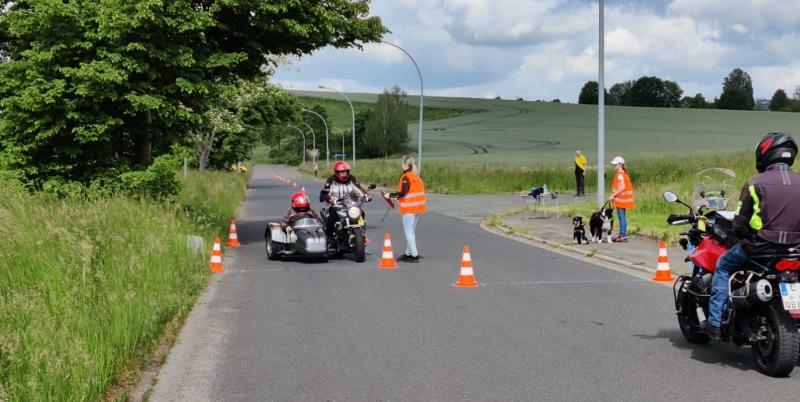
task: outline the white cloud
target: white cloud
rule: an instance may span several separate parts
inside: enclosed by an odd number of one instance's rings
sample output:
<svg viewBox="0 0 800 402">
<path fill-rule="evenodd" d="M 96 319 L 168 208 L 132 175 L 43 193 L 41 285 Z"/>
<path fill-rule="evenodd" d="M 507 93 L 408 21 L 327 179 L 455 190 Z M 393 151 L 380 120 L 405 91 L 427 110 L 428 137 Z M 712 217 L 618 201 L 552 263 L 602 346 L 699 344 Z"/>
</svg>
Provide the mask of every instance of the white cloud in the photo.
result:
<svg viewBox="0 0 800 402">
<path fill-rule="evenodd" d="M 364 45 L 364 52 L 368 57 L 377 59 L 386 64 L 390 64 L 403 62 L 406 57 L 400 50 L 390 45 L 379 43 L 371 43 Z M 390 41 L 386 42 L 394 43 L 399 46 L 404 46 L 398 41 L 397 43 Z"/>
<path fill-rule="evenodd" d="M 625 28 L 618 27 L 605 35 L 606 45 L 606 51 L 608 55 L 622 55 L 633 56 L 642 54 L 643 48 L 638 38 Z"/>
<path fill-rule="evenodd" d="M 732 30 L 738 33 L 744 34 L 748 32 L 748 28 L 744 25 L 740 24 L 736 23 L 738 24 L 733 24 L 731 27 Z"/>
<path fill-rule="evenodd" d="M 597 77 L 597 2 L 581 0 L 374 0 L 371 6 L 392 32 L 385 40 L 401 44 L 418 62 L 425 78 L 426 93 L 459 96 L 522 96 L 528 99 L 560 99 L 574 102 L 583 83 Z M 690 96 L 700 91 L 711 100 L 720 93 L 722 78 L 736 67 L 744 68 L 753 78 L 756 96 L 769 97 L 778 86 L 790 90 L 800 82 L 797 52 L 800 39 L 800 0 L 670 0 L 666 7 L 654 7 L 643 3 L 606 5 L 606 80 L 609 87 L 615 82 L 637 78 L 643 75 L 655 75 L 677 81 Z M 312 89 L 322 82 L 338 83 L 346 91 L 378 91 L 397 83 L 411 93 L 418 87 L 416 72 L 406 56 L 389 46 L 370 44 L 364 51 L 325 49 L 286 68 L 279 69 L 276 80 Z"/>
<path fill-rule="evenodd" d="M 770 88 L 760 97 L 770 98 L 774 91 L 778 89 L 784 89 L 790 97 L 794 94 L 795 90 L 800 84 L 800 61 L 794 64 L 783 66 L 767 66 L 757 67 L 750 69 L 749 73 L 752 79 L 754 87 Z"/>
</svg>

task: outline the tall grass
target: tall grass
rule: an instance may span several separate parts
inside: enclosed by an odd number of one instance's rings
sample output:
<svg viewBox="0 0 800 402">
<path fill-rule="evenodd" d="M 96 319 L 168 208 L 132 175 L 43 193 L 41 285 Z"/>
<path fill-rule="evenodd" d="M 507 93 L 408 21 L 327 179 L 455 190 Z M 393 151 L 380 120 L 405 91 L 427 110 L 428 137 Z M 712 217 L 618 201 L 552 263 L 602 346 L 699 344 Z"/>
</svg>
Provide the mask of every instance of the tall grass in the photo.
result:
<svg viewBox="0 0 800 402">
<path fill-rule="evenodd" d="M 57 199 L 41 194 L 31 194 L 4 184 L 4 193 L 0 203 L 0 281 L 0 400 L 30 401 L 37 400 L 99 400 L 119 375 L 131 365 L 135 356 L 150 347 L 177 312 L 190 306 L 207 281 L 207 251 L 197 254 L 187 249 L 187 234 L 220 232 L 243 197 L 245 179 L 233 174 L 208 173 L 188 177 L 177 203 L 168 205 L 116 196 L 93 199 Z"/>
</svg>

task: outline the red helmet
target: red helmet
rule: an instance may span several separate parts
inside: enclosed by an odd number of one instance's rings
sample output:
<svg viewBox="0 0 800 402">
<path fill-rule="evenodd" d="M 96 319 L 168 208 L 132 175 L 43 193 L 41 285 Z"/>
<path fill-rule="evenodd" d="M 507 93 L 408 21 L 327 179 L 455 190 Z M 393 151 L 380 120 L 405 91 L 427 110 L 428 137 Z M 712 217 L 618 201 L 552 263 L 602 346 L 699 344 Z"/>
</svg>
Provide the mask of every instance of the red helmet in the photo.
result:
<svg viewBox="0 0 800 402">
<path fill-rule="evenodd" d="M 292 195 L 290 203 L 292 208 L 298 211 L 304 211 L 310 209 L 310 203 L 309 199 L 306 194 L 302 193 L 296 193 Z"/>
<path fill-rule="evenodd" d="M 344 161 L 338 161 L 334 166 L 334 174 L 338 180 L 343 181 L 343 182 L 349 180 L 350 167 L 348 163 Z M 342 176 L 339 175 L 340 172 L 345 172 L 346 174 Z"/>
</svg>

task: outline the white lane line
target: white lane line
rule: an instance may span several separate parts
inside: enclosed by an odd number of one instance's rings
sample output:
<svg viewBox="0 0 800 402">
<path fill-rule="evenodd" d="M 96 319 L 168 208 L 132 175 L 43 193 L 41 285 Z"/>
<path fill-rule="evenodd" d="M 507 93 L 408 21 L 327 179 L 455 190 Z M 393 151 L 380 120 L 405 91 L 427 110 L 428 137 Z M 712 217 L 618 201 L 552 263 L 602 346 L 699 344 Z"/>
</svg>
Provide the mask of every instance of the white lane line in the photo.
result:
<svg viewBox="0 0 800 402">
<path fill-rule="evenodd" d="M 636 279 L 622 279 L 618 280 L 598 280 L 576 281 L 532 281 L 510 282 L 481 282 L 481 286 L 502 286 L 525 285 L 545 285 L 578 284 L 591 284 L 614 283 L 648 283 L 648 281 Z"/>
</svg>

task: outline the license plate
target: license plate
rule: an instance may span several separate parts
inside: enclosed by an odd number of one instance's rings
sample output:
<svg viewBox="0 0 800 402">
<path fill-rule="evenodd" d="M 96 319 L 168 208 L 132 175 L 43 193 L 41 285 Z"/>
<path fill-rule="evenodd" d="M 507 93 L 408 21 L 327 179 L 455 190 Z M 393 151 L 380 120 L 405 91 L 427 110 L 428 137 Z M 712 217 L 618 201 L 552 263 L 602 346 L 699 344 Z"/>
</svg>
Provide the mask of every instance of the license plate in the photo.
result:
<svg viewBox="0 0 800 402">
<path fill-rule="evenodd" d="M 780 283 L 780 290 L 784 308 L 786 310 L 800 310 L 800 284 L 796 283 L 789 284 L 787 283 Z"/>
</svg>

